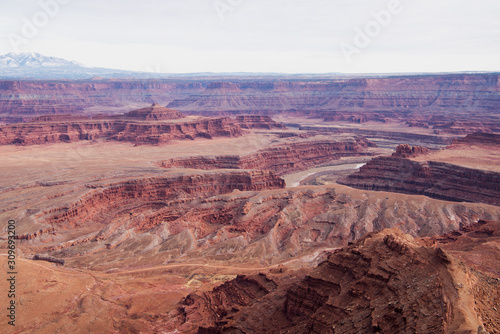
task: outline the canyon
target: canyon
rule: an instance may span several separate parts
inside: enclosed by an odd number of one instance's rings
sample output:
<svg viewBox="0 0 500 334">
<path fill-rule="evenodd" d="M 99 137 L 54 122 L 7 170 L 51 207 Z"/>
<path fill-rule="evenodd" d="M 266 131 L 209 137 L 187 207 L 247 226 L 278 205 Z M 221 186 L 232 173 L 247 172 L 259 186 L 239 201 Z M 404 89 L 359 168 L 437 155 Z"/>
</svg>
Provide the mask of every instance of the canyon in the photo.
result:
<svg viewBox="0 0 500 334">
<path fill-rule="evenodd" d="M 359 172 L 350 175 L 337 182 L 360 189 L 397 192 L 412 194 L 424 195 L 434 198 L 460 202 L 478 202 L 499 205 L 500 173 L 497 162 L 500 157 L 497 135 L 481 134 L 473 134 L 454 142 L 448 148 L 432 152 L 426 148 L 403 145 L 399 146 L 393 156 L 383 156 L 375 158 L 362 167 Z M 460 161 L 460 154 L 464 154 L 464 150 L 470 156 L 477 156 L 476 160 L 466 159 L 466 162 Z M 490 167 L 485 170 L 481 163 L 481 158 L 486 154 Z M 450 164 L 449 156 L 454 157 Z"/>
<path fill-rule="evenodd" d="M 488 276 L 468 267 L 469 260 L 463 264 L 457 256 L 466 255 L 467 251 L 448 252 L 459 240 L 429 245 L 427 239 L 415 239 L 394 228 L 376 233 L 372 233 L 353 244 L 331 253 L 326 260 L 311 271 L 284 279 L 275 274 L 252 276 L 241 276 L 207 293 L 190 295 L 181 302 L 181 310 L 184 329 L 191 322 L 205 323 L 196 333 L 356 333 L 399 332 L 411 330 L 417 333 L 434 332 L 473 333 L 499 333 L 499 312 L 495 305 L 500 301 L 498 276 Z M 468 229 L 470 233 L 482 229 L 475 226 Z M 496 243 L 498 237 L 483 236 Z M 203 311 L 203 317 L 195 313 L 194 309 Z M 484 301 L 486 291 L 492 292 Z M 467 245 L 475 244 L 470 239 Z M 492 226 L 499 223 L 488 222 Z"/>
<path fill-rule="evenodd" d="M 35 118 L 29 122 L 0 126 L 0 145 L 36 145 L 59 142 L 72 142 L 82 140 L 111 140 L 132 142 L 138 144 L 147 143 L 151 144 L 166 143 L 173 140 L 193 139 L 200 138 L 210 139 L 214 137 L 234 137 L 241 136 L 244 129 L 286 129 L 283 125 L 277 123 L 268 116 L 239 116 L 235 118 L 225 117 L 208 118 L 204 117 L 185 117 L 181 112 L 154 104 L 149 107 L 131 111 L 125 114 L 110 116 L 96 115 L 92 119 L 82 116 L 68 114 L 41 116 Z"/>
<path fill-rule="evenodd" d="M 168 161 L 159 161 L 158 165 L 165 168 L 171 168 L 176 167 L 202 169 L 254 169 L 271 170 L 281 175 L 310 168 L 330 161 L 339 159 L 343 157 L 371 155 L 367 149 L 376 145 L 361 137 L 341 137 L 334 141 L 313 141 L 311 140 L 279 145 L 268 148 L 249 155 L 241 156 L 224 156 L 208 157 L 200 156 L 172 159 Z"/>
<path fill-rule="evenodd" d="M 0 81 L 0 202 L 0 221 L 16 220 L 17 264 L 24 280 L 19 286 L 18 333 L 79 332 L 130 333 L 366 333 L 411 331 L 417 333 L 498 333 L 500 314 L 498 251 L 500 220 L 499 74 L 489 73 L 461 74 L 295 77 L 279 76 L 154 79 L 31 80 Z M 7 229 L 0 229 L 0 258 L 7 259 Z"/>
<path fill-rule="evenodd" d="M 480 74 L 415 75 L 411 76 L 385 76 L 361 78 L 352 78 L 341 76 L 319 79 L 266 78 L 254 79 L 242 77 L 230 82 L 227 78 L 201 79 L 90 80 L 78 82 L 74 81 L 0 81 L 0 120 L 7 122 L 18 122 L 37 115 L 77 113 L 81 114 L 112 113 L 123 112 L 139 105 L 158 103 L 188 114 L 211 116 L 224 116 L 241 114 L 274 115 L 278 114 L 297 115 L 318 118 L 328 122 L 339 122 L 354 123 L 398 121 L 409 127 L 456 135 L 464 135 L 471 132 L 498 132 L 498 118 L 495 111 L 500 102 L 498 74 Z"/>
</svg>

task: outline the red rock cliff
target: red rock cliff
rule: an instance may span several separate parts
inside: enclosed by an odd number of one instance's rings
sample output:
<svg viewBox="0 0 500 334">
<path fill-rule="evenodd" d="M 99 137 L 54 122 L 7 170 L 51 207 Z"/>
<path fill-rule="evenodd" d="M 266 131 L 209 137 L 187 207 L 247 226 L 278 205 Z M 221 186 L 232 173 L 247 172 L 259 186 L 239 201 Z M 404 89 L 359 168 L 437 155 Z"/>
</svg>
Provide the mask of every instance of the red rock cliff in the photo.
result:
<svg viewBox="0 0 500 334">
<path fill-rule="evenodd" d="M 227 168 L 232 169 L 248 169 L 271 170 L 281 175 L 296 171 L 304 170 L 319 164 L 328 162 L 343 157 L 351 156 L 368 155 L 367 148 L 375 145 L 362 137 L 357 137 L 344 140 L 332 141 L 321 141 L 299 142 L 280 145 L 259 151 L 255 153 L 240 157 L 236 156 L 200 157 L 177 158 L 158 162 L 159 166 L 167 168 L 177 167 L 207 169 Z"/>
<path fill-rule="evenodd" d="M 377 157 L 369 162 L 357 172 L 338 182 L 342 184 L 361 189 L 382 191 L 399 192 L 409 194 L 425 195 L 433 198 L 454 201 L 478 202 L 500 206 L 500 174 L 498 173 L 467 168 L 446 163 L 430 161 L 426 162 L 418 162 L 398 157 Z"/>
<path fill-rule="evenodd" d="M 121 183 L 98 186 L 93 186 L 92 190 L 83 198 L 67 207 L 53 209 L 49 212 L 41 213 L 39 219 L 45 216 L 44 220 L 46 224 L 67 228 L 71 228 L 92 223 L 93 217 L 101 215 L 105 212 L 109 212 L 132 202 L 149 204 L 157 202 L 165 202 L 175 199 L 211 196 L 219 194 L 230 193 L 235 190 L 246 191 L 252 191 L 284 188 L 284 181 L 271 172 L 261 171 L 242 172 L 210 173 L 205 173 L 197 175 L 186 175 L 140 179 Z"/>
<path fill-rule="evenodd" d="M 112 140 L 125 141 L 136 143 L 143 143 L 156 144 L 178 139 L 186 139 L 222 137 L 237 137 L 242 135 L 242 129 L 230 118 L 203 118 L 192 121 L 170 123 L 166 122 L 125 120 L 117 119 L 81 121 L 47 122 L 22 123 L 0 126 L 0 145 L 18 144 L 29 145 L 62 142 L 71 142 L 81 140 L 93 140 L 101 138 Z"/>
</svg>

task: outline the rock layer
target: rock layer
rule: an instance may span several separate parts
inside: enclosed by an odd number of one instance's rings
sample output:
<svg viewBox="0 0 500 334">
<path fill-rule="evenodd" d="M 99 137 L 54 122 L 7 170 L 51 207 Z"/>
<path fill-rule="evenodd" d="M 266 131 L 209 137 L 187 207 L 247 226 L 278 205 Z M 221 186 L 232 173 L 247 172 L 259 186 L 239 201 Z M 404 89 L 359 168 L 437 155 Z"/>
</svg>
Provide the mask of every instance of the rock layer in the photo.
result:
<svg viewBox="0 0 500 334">
<path fill-rule="evenodd" d="M 222 118 L 203 118 L 195 120 L 175 123 L 139 121 L 114 119 L 102 120 L 49 122 L 36 122 L 6 125 L 0 127 L 0 145 L 9 145 L 13 144 L 24 145 L 34 145 L 61 142 L 72 142 L 82 140 L 91 140 L 104 139 L 131 142 L 141 144 L 153 144 L 164 143 L 174 140 L 221 137 L 237 137 L 242 135 L 242 129 L 230 118 L 224 117 Z"/>
<path fill-rule="evenodd" d="M 136 110 L 130 112 L 123 115 L 123 118 L 128 118 L 140 120 L 145 121 L 155 121 L 177 119 L 185 117 L 181 112 L 161 106 L 161 105 L 154 103 L 149 107 Z"/>
<path fill-rule="evenodd" d="M 168 103 L 168 107 L 188 113 L 209 116 L 219 115 L 268 114 L 284 113 L 324 119 L 330 121 L 360 123 L 369 121 L 382 122 L 397 120 L 408 125 L 431 129 L 441 133 L 463 134 L 480 131 L 491 132 L 500 132 L 497 111 L 500 99 L 497 73 L 479 74 L 422 75 L 357 78 L 342 77 L 316 78 L 256 78 L 242 77 L 230 79 L 210 79 L 204 78 L 196 80 L 171 79 L 153 80 L 108 80 L 71 82 L 63 81 L 0 81 L 0 117 L 15 116 L 73 113 L 79 113 L 90 107 L 113 107 L 141 103 Z"/>
<path fill-rule="evenodd" d="M 458 139 L 453 141 L 452 145 L 458 145 L 462 144 L 469 145 L 500 145 L 500 134 L 487 133 L 483 133 L 479 132 L 478 133 L 470 134 L 463 138 Z"/>
<path fill-rule="evenodd" d="M 430 152 L 430 149 L 420 146 L 411 146 L 407 144 L 397 145 L 396 152 L 392 156 L 406 158 L 419 156 L 420 155 L 424 155 Z"/>
<path fill-rule="evenodd" d="M 236 123 L 240 125 L 243 129 L 285 129 L 285 126 L 274 121 L 271 117 L 267 116 L 255 115 L 245 115 L 241 116 L 236 116 Z"/>
<path fill-rule="evenodd" d="M 217 321 L 212 321 L 212 325 L 199 328 L 197 333 L 389 333 L 411 332 L 416 333 L 499 333 L 500 310 L 495 307 L 500 300 L 500 280 L 489 277 L 466 266 L 440 247 L 428 247 L 425 241 L 414 239 L 396 229 L 389 229 L 366 237 L 349 246 L 334 252 L 328 259 L 302 278 L 296 278 L 282 284 L 269 293 L 250 301 L 241 309 L 231 310 L 227 307 L 218 310 Z M 229 282 L 218 288 L 200 303 L 200 309 L 204 309 L 208 302 L 224 290 L 228 294 L 232 293 L 229 287 L 236 283 Z"/>
<path fill-rule="evenodd" d="M 197 175 L 182 175 L 166 177 L 155 177 L 144 179 L 133 180 L 121 183 L 102 185 L 88 185 L 91 189 L 85 197 L 67 207 L 54 208 L 49 211 L 38 214 L 38 219 L 47 214 L 51 218 L 46 218 L 45 223 L 65 229 L 86 226 L 100 220 L 99 216 L 107 212 L 124 209 L 126 205 L 133 203 L 132 207 L 142 204 L 148 207 L 155 207 L 155 204 L 168 202 L 174 200 L 181 200 L 185 198 L 193 198 L 219 194 L 230 193 L 235 190 L 244 191 L 255 191 L 267 189 L 284 188 L 284 181 L 271 172 L 260 171 L 241 172 L 217 173 L 205 173 Z"/>
<path fill-rule="evenodd" d="M 418 162 L 398 157 L 377 157 L 369 162 L 357 172 L 338 182 L 359 189 L 396 192 L 428 196 L 434 198 L 452 201 L 485 203 L 500 206 L 500 173 L 478 170 L 445 163 L 432 161 L 424 162 Z"/>
<path fill-rule="evenodd" d="M 255 153 L 244 156 L 217 156 L 213 157 L 205 156 L 201 156 L 182 158 L 178 158 L 157 162 L 159 166 L 166 168 L 178 167 L 204 169 L 250 169 L 271 170 L 281 175 L 296 171 L 305 170 L 314 166 L 344 157 L 353 156 L 369 155 L 367 149 L 376 145 L 361 137 L 356 137 L 343 140 L 331 141 L 317 141 L 297 142 L 275 146 L 270 148 L 261 150 Z"/>
</svg>

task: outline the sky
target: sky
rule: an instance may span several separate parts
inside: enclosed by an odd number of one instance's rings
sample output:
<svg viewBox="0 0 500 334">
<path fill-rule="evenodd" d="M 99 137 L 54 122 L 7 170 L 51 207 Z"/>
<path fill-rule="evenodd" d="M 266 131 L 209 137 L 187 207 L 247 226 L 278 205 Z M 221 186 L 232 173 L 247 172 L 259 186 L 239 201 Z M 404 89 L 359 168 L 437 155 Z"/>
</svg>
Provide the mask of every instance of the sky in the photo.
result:
<svg viewBox="0 0 500 334">
<path fill-rule="evenodd" d="M 87 66 L 167 73 L 220 72 L 344 73 L 453 72 L 462 71 L 500 71 L 500 1 L 496 0 L 214 0 L 1 0 L 0 5 L 0 54 L 12 52 L 36 52 L 79 62 Z"/>
</svg>

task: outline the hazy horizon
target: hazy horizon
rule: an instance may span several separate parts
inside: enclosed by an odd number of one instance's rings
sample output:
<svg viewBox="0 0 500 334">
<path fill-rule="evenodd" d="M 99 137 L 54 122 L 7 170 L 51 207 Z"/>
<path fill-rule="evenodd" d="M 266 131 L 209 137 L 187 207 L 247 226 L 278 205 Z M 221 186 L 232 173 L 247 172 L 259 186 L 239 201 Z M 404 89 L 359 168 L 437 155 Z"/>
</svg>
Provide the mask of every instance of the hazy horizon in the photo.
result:
<svg viewBox="0 0 500 334">
<path fill-rule="evenodd" d="M 24 0 L 0 3 L 1 17 L 0 30 L 4 37 L 0 43 L 0 55 L 12 52 L 33 52 L 74 61 L 87 66 L 146 72 L 171 73 L 233 73 L 237 72 L 298 74 L 357 73 L 498 72 L 500 55 L 500 22 L 495 18 L 500 9 L 500 3 L 488 0 L 471 3 L 464 0 L 444 0 L 440 2 L 401 0 L 376 1 L 320 0 L 305 1 L 221 0 L 196 0 L 172 1 L 146 0 L 141 2 L 109 0 L 104 2 L 71 0 Z"/>
</svg>

